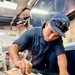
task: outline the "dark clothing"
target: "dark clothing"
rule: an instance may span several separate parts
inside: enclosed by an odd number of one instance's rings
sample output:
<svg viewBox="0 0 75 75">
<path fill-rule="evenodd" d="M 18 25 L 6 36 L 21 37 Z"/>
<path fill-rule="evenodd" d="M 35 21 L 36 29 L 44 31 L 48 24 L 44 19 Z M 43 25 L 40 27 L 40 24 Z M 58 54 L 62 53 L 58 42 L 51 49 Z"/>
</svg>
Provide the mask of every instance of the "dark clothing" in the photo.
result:
<svg viewBox="0 0 75 75">
<path fill-rule="evenodd" d="M 65 50 L 62 43 L 63 43 L 62 38 L 63 37 L 59 37 L 59 38 L 55 40 L 50 42 L 46 42 L 44 39 L 43 35 L 42 34 L 42 27 L 35 27 L 31 28 L 24 32 L 20 38 L 14 41 L 14 43 L 18 44 L 21 48 L 23 50 L 28 49 L 29 51 L 27 58 L 29 60 L 32 55 L 32 59 L 33 67 L 40 67 L 44 64 L 49 63 L 49 57 L 51 56 L 52 52 L 56 52 L 55 53 L 57 56 L 61 54 L 64 54 L 65 52 Z"/>
</svg>

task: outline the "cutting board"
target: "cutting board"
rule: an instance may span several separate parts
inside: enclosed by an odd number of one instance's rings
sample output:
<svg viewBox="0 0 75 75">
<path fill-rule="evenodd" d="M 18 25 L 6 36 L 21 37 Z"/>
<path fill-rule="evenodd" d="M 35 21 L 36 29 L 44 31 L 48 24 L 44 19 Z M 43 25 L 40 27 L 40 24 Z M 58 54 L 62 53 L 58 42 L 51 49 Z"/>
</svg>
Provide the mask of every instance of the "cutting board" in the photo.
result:
<svg viewBox="0 0 75 75">
<path fill-rule="evenodd" d="M 22 75 L 20 71 L 21 70 L 16 70 L 14 71 L 10 70 L 6 72 L 8 73 L 6 74 L 13 75 Z M 27 75 L 37 75 L 33 73 L 29 74 Z"/>
</svg>

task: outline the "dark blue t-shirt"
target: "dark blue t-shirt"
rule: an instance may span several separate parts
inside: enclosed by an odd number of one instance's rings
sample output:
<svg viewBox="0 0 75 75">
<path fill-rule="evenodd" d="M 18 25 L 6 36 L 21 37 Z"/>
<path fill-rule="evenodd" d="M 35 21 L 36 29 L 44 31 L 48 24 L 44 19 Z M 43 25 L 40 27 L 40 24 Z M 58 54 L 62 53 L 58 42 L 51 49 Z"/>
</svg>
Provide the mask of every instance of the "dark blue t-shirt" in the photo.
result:
<svg viewBox="0 0 75 75">
<path fill-rule="evenodd" d="M 55 40 L 50 42 L 46 42 L 44 39 L 44 38 L 42 34 L 42 27 L 34 27 L 32 28 L 31 28 L 24 32 L 21 37 L 14 41 L 14 43 L 18 44 L 18 45 L 21 47 L 22 51 L 26 49 L 30 50 L 29 51 L 27 58 L 28 60 L 32 55 L 32 62 L 34 66 L 40 64 L 41 62 L 45 62 L 48 58 L 49 60 L 49 58 L 53 51 L 54 52 L 55 52 L 57 56 L 61 54 L 65 53 L 65 48 L 64 50 L 63 44 L 62 37 L 59 37 L 59 38 Z"/>
</svg>

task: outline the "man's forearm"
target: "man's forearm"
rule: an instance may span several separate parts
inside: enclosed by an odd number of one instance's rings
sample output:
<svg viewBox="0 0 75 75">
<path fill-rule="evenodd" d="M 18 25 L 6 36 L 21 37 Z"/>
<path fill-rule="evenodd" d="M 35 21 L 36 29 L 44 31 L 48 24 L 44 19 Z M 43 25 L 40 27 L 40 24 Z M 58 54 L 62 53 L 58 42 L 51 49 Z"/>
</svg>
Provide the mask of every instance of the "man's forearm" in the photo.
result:
<svg viewBox="0 0 75 75">
<path fill-rule="evenodd" d="M 20 59 L 18 55 L 18 47 L 15 46 L 17 45 L 13 45 L 9 48 L 8 52 L 9 50 L 9 55 L 13 63 L 15 64 L 16 61 L 20 60 Z"/>
<path fill-rule="evenodd" d="M 61 72 L 67 71 L 67 59 L 65 54 L 62 54 L 57 57 L 58 59 L 58 63 L 60 73 Z"/>
</svg>

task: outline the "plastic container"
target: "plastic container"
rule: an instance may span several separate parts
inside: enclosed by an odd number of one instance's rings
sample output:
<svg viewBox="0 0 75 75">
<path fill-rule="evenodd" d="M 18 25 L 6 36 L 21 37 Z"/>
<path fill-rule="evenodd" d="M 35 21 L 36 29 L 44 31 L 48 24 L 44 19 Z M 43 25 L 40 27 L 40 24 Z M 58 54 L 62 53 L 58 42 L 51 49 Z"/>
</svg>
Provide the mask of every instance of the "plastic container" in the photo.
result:
<svg viewBox="0 0 75 75">
<path fill-rule="evenodd" d="M 10 70 L 10 65 L 9 54 L 10 53 L 6 52 L 5 60 L 6 64 L 6 70 Z"/>
</svg>

